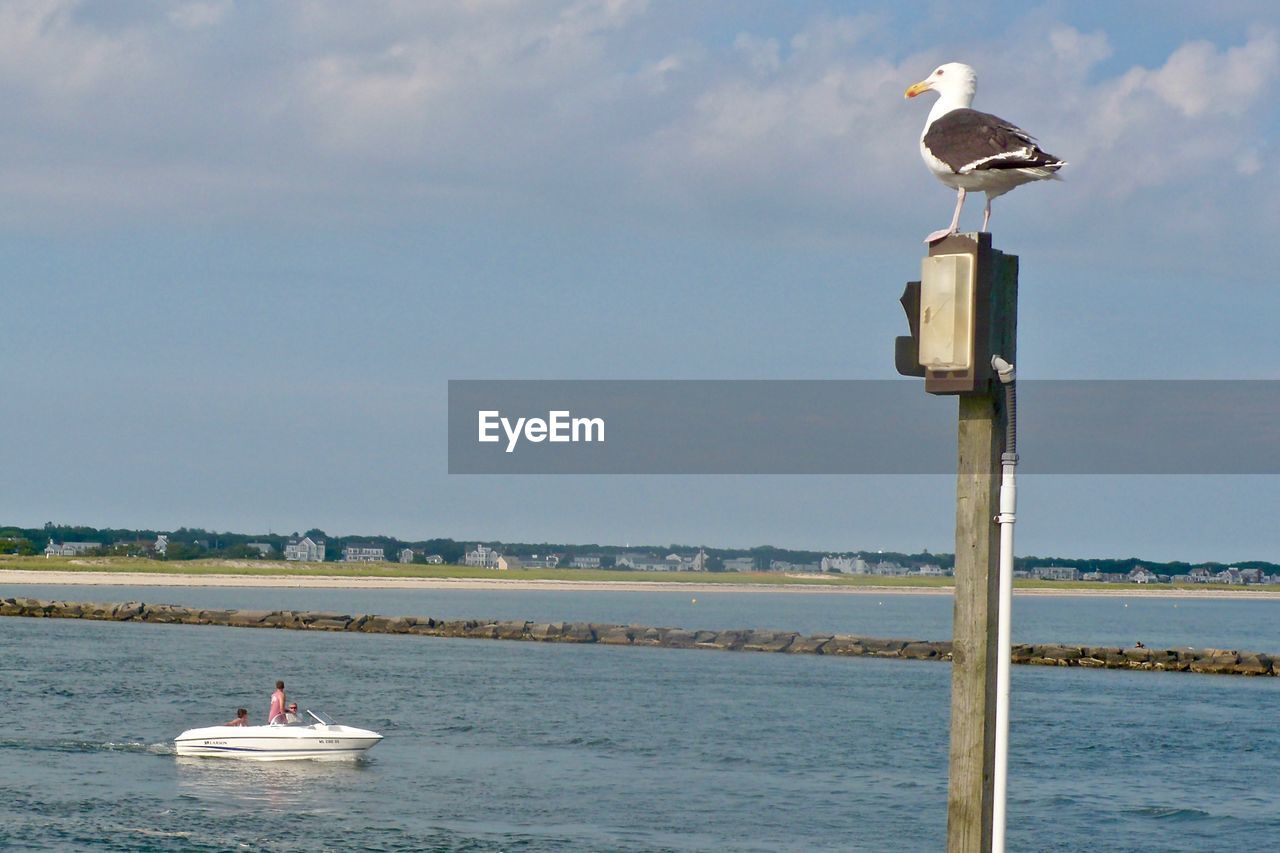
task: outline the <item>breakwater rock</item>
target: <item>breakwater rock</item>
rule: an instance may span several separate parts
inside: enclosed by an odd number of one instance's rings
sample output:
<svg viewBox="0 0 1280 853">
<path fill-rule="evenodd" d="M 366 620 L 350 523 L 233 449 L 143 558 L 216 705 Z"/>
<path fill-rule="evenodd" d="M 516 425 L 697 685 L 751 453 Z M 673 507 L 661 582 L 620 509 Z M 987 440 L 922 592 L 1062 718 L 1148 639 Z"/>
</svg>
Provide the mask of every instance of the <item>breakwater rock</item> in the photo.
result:
<svg viewBox="0 0 1280 853">
<path fill-rule="evenodd" d="M 407 616 L 351 615 L 333 612 L 206 609 L 167 604 L 123 603 L 85 603 L 25 598 L 0 598 L 0 616 L 82 619 L 109 621 L 413 635 L 443 637 L 661 647 L 667 648 L 853 656 L 950 661 L 951 642 L 873 638 L 833 634 L 807 636 L 794 632 L 749 629 L 709 630 L 589 623 L 451 620 Z M 1059 644 L 1025 644 L 1012 647 L 1012 662 L 1019 664 L 1098 668 L 1154 670 L 1259 676 L 1280 676 L 1280 665 L 1268 654 L 1230 650 L 1181 648 L 1173 649 L 1101 647 Z"/>
</svg>

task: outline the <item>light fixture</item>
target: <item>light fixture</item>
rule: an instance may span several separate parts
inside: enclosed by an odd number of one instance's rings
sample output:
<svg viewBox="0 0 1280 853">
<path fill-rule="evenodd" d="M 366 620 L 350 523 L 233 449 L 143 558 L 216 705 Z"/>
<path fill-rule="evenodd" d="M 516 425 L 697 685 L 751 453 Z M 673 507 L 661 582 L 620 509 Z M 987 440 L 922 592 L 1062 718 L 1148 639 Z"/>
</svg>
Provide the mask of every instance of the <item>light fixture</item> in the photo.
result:
<svg viewBox="0 0 1280 853">
<path fill-rule="evenodd" d="M 922 259 L 918 363 L 929 371 L 967 371 L 974 363 L 974 255 L 964 253 L 932 255 Z"/>
</svg>

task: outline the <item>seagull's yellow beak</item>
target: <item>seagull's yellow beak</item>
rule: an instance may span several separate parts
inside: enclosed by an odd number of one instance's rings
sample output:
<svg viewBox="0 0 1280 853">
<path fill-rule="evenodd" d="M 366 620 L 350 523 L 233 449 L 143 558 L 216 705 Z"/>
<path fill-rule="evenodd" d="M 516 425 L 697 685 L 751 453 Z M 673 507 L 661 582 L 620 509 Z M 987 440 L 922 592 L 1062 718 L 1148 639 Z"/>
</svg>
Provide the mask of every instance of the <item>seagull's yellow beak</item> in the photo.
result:
<svg viewBox="0 0 1280 853">
<path fill-rule="evenodd" d="M 913 98 L 932 88 L 928 80 L 924 80 L 911 85 L 905 92 L 904 97 L 908 99 Z"/>
</svg>

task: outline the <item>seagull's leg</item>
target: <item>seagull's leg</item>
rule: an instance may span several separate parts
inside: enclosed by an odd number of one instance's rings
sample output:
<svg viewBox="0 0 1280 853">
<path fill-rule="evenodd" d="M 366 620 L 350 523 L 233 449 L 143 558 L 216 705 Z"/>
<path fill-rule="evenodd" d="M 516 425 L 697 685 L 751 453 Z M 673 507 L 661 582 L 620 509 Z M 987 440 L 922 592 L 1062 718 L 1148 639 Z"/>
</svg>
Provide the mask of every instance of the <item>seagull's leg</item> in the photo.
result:
<svg viewBox="0 0 1280 853">
<path fill-rule="evenodd" d="M 946 229 L 936 231 L 927 236 L 924 242 L 931 243 L 956 233 L 958 229 L 958 225 L 961 212 L 966 196 L 966 191 L 963 187 L 958 189 L 957 199 L 957 203 L 950 226 Z"/>
<path fill-rule="evenodd" d="M 992 196 L 989 193 L 986 197 L 986 202 L 984 210 L 984 217 L 981 232 L 988 232 L 988 226 L 991 213 Z"/>
</svg>

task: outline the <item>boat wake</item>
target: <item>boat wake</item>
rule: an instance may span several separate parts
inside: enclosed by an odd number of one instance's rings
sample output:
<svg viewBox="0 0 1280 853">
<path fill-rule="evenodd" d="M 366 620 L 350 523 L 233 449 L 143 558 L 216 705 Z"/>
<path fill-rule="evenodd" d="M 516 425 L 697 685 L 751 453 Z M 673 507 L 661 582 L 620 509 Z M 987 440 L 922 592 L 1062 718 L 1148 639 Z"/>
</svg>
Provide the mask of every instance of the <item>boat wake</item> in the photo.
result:
<svg viewBox="0 0 1280 853">
<path fill-rule="evenodd" d="M 116 752 L 159 755 L 174 755 L 177 751 L 171 742 L 147 743 L 143 742 L 104 742 L 84 740 L 48 739 L 16 740 L 0 740 L 0 750 L 9 749 L 42 752 L 67 753 Z"/>
<path fill-rule="evenodd" d="M 1197 808 L 1166 806 L 1150 806 L 1130 810 L 1132 813 L 1152 818 L 1164 820 L 1168 819 L 1180 821 L 1189 821 L 1200 820 L 1213 817 L 1209 812 Z"/>
</svg>

